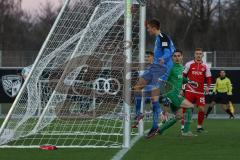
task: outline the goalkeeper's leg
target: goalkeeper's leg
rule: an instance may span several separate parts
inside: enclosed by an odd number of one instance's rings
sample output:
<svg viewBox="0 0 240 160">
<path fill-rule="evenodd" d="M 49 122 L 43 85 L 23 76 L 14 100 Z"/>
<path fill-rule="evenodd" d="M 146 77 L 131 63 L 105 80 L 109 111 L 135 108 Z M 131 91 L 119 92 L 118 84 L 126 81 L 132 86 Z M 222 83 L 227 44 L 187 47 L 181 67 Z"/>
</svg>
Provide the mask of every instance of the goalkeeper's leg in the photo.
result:
<svg viewBox="0 0 240 160">
<path fill-rule="evenodd" d="M 194 102 L 196 97 L 195 94 L 194 94 L 191 92 L 186 91 L 185 94 L 185 98 L 189 103 L 193 104 L 193 102 Z M 185 119 L 184 121 L 184 116 L 182 116 L 182 118 L 181 125 L 182 123 L 181 128 L 182 133 L 184 129 Z M 186 109 L 186 107 L 185 106 L 181 107 L 182 109 L 182 115 L 185 115 Z"/>
<path fill-rule="evenodd" d="M 185 122 L 184 120 L 184 128 L 187 128 L 183 131 L 186 133 L 189 132 L 190 126 L 191 116 L 192 114 L 191 109 L 193 108 L 193 104 L 186 99 L 182 98 L 184 97 L 179 97 L 175 95 L 177 94 L 170 94 L 169 97 L 172 102 L 171 109 L 174 113 L 175 111 L 175 117 L 169 120 L 162 125 L 159 132 L 161 134 L 167 129 L 174 125 L 177 121 L 177 120 L 181 120 L 182 116 L 182 112 L 179 106 L 186 109 L 187 110 L 186 115 L 188 115 L 184 118 L 187 118 Z"/>
<path fill-rule="evenodd" d="M 184 99 L 183 97 L 178 97 L 178 92 L 174 91 L 172 92 L 167 94 L 167 98 L 170 100 L 168 100 L 170 103 L 170 107 L 173 112 L 174 112 L 175 116 L 175 117 L 167 121 L 160 127 L 159 132 L 161 134 L 167 129 L 174 125 L 177 121 L 179 119 L 178 112 L 180 108 L 179 106 L 183 103 Z"/>
<path fill-rule="evenodd" d="M 192 115 L 191 108 L 187 108 L 184 115 L 183 115 L 185 120 L 184 123 L 183 135 L 185 133 L 188 133 L 190 130 L 190 126 Z"/>
</svg>

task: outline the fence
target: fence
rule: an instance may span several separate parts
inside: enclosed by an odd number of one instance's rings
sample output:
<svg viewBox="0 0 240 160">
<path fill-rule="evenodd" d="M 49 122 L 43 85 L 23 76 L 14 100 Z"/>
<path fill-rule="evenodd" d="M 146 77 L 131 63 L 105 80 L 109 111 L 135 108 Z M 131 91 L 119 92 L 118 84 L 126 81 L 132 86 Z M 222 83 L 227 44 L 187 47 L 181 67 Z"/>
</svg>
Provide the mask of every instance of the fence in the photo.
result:
<svg viewBox="0 0 240 160">
<path fill-rule="evenodd" d="M 240 57 L 240 51 L 205 51 L 206 55 L 206 62 L 208 62 L 213 67 L 239 67 Z M 193 51 L 185 51 L 184 54 L 184 63 L 188 61 L 193 59 L 194 53 Z"/>
<path fill-rule="evenodd" d="M 27 50 L 29 51 L 0 51 L 0 66 L 5 67 L 24 67 L 29 65 L 33 63 L 38 53 L 38 51 L 31 51 Z M 240 57 L 240 51 L 207 51 L 205 52 L 207 56 L 206 58 L 207 62 L 211 64 L 212 67 L 239 67 Z M 193 59 L 193 51 L 184 51 L 184 63 L 188 61 Z"/>
</svg>

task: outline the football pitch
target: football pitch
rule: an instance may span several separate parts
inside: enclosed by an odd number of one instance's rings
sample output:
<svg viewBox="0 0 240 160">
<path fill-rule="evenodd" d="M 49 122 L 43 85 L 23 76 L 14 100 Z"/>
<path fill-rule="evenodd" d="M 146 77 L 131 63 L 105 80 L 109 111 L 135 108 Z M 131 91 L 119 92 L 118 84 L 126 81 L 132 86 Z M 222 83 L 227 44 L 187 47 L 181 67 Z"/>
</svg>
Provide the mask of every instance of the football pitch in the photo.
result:
<svg viewBox="0 0 240 160">
<path fill-rule="evenodd" d="M 158 135 L 151 139 L 141 138 L 127 153 L 122 159 L 129 160 L 135 159 L 140 160 L 150 160 L 154 159 L 167 160 L 182 160 L 192 160 L 190 159 L 199 160 L 239 160 L 240 154 L 239 139 L 240 141 L 240 124 L 239 120 L 205 120 L 205 127 L 208 132 L 199 134 L 197 137 L 181 137 L 179 129 L 181 125 L 177 124 L 168 130 L 162 135 Z M 52 151 L 48 151 L 37 149 L 0 149 L 0 160 L 69 160 L 74 159 L 89 160 L 105 160 L 110 159 L 121 149 L 109 149 L 111 148 L 103 149 L 61 149 L 63 148 Z M 192 129 L 194 132 L 196 125 L 196 120 L 194 120 L 192 124 Z"/>
</svg>

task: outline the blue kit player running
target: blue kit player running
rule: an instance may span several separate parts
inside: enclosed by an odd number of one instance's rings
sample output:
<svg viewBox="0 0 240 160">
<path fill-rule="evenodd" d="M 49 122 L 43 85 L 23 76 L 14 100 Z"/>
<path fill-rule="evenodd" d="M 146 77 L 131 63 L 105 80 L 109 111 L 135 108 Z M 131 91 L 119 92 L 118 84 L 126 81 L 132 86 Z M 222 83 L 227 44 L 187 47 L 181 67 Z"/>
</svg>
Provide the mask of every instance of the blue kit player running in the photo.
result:
<svg viewBox="0 0 240 160">
<path fill-rule="evenodd" d="M 142 98 L 141 93 L 142 89 L 146 90 L 151 91 L 151 96 L 153 111 L 153 124 L 151 129 L 146 138 L 150 138 L 154 136 L 158 133 L 159 129 L 158 125 L 159 115 L 161 111 L 160 105 L 159 102 L 159 97 L 160 91 L 156 89 L 157 83 L 159 79 L 166 80 L 167 80 L 168 74 L 171 68 L 173 63 L 171 58 L 173 53 L 174 53 L 175 48 L 172 41 L 171 40 L 168 36 L 160 31 L 160 23 L 156 20 L 150 20 L 147 25 L 147 29 L 150 35 L 155 35 L 156 37 L 154 52 L 153 61 L 152 59 L 152 64 L 150 64 L 141 77 L 134 88 L 136 94 L 135 94 L 136 116 L 136 121 L 134 125 L 131 127 L 135 128 L 138 125 L 139 121 L 143 118 L 143 114 L 140 112 L 141 108 L 141 104 Z"/>
</svg>

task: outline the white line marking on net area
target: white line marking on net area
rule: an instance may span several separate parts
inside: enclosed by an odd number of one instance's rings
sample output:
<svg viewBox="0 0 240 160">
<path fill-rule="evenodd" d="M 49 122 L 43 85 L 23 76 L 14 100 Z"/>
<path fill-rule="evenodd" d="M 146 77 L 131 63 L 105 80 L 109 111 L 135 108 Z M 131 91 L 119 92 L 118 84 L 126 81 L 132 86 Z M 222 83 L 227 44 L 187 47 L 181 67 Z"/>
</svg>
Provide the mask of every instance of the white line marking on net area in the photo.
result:
<svg viewBox="0 0 240 160">
<path fill-rule="evenodd" d="M 134 145 L 142 136 L 135 136 L 131 141 L 130 147 L 128 148 L 124 148 L 119 151 L 111 160 L 121 160 L 124 156 Z M 144 136 L 148 131 L 150 130 L 145 130 L 144 132 Z"/>
</svg>

